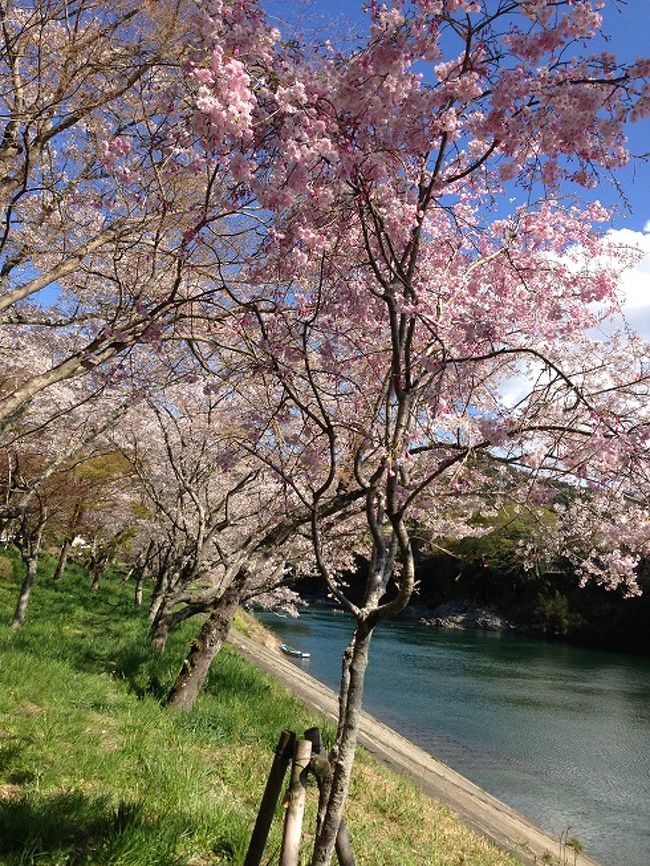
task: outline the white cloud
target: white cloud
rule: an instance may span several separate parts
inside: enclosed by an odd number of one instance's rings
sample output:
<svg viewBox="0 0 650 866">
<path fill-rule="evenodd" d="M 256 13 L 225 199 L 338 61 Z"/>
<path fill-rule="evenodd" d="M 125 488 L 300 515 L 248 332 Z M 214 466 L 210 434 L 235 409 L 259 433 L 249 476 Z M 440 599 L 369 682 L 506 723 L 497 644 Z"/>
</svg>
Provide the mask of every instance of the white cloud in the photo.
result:
<svg viewBox="0 0 650 866">
<path fill-rule="evenodd" d="M 645 225 L 643 232 L 635 231 L 629 229 L 613 230 L 607 233 L 607 238 L 614 242 L 639 249 L 645 256 L 632 268 L 628 269 L 621 275 L 620 284 L 623 303 L 622 313 L 627 323 L 635 330 L 646 338 L 650 340 L 650 220 Z"/>
<path fill-rule="evenodd" d="M 650 219 L 646 224 L 643 232 L 628 229 L 610 230 L 605 237 L 613 243 L 640 250 L 644 255 L 635 265 L 621 274 L 619 282 L 623 322 L 618 315 L 601 323 L 598 329 L 590 332 L 590 336 L 600 341 L 609 337 L 613 332 L 626 326 L 650 342 Z M 520 364 L 518 373 L 504 380 L 500 389 L 501 400 L 506 407 L 511 409 L 528 394 L 535 381 L 539 381 L 539 370 L 533 366 Z M 594 304 L 594 309 L 598 308 L 599 304 Z"/>
</svg>

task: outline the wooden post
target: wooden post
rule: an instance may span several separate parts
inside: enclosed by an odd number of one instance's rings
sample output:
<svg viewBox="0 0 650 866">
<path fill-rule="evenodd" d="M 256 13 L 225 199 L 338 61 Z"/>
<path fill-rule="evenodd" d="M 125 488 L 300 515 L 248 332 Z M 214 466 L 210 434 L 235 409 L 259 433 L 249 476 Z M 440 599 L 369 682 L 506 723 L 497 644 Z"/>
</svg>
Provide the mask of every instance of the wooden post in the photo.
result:
<svg viewBox="0 0 650 866">
<path fill-rule="evenodd" d="M 317 833 L 323 818 L 330 789 L 332 772 L 330 764 L 325 755 L 321 734 L 319 728 L 313 727 L 304 732 L 305 739 L 309 740 L 312 744 L 312 757 L 310 763 L 310 769 L 316 778 L 320 794 L 319 799 L 317 823 Z M 342 818 L 338 831 L 335 845 L 337 858 L 340 866 L 356 866 L 352 846 L 345 822 Z"/>
<path fill-rule="evenodd" d="M 289 788 L 287 794 L 287 806 L 281 850 L 280 855 L 279 866 L 299 866 L 299 856 L 301 836 L 306 797 L 306 780 L 311 756 L 312 744 L 309 740 L 302 739 L 296 741 Z"/>
<path fill-rule="evenodd" d="M 260 866 L 264 850 L 287 769 L 293 753 L 296 736 L 293 731 L 283 730 L 280 736 L 262 799 L 244 863 L 244 866 Z"/>
</svg>

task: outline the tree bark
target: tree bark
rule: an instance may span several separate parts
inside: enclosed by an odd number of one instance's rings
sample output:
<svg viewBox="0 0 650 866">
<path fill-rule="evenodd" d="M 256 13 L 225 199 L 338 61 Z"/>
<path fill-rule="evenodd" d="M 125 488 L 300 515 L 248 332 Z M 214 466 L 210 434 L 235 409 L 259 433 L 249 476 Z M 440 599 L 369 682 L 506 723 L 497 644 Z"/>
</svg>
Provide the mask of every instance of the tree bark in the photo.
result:
<svg viewBox="0 0 650 866">
<path fill-rule="evenodd" d="M 312 743 L 312 757 L 310 763 L 310 769 L 317 781 L 319 792 L 319 799 L 316 829 L 318 834 L 324 819 L 331 788 L 332 778 L 332 769 L 329 761 L 324 753 L 324 748 L 319 728 L 309 728 L 304 733 L 304 737 Z M 335 849 L 339 866 L 355 866 L 355 858 L 346 825 L 344 819 L 341 819 L 336 839 Z"/>
<path fill-rule="evenodd" d="M 134 600 L 134 606 L 138 608 L 142 607 L 143 593 L 143 588 L 145 576 L 149 568 L 155 545 L 154 540 L 151 540 L 146 551 L 143 556 L 139 559 L 134 567 L 135 575 Z"/>
<path fill-rule="evenodd" d="M 365 674 L 367 667 L 369 649 L 373 628 L 363 621 L 358 621 L 353 637 L 344 657 L 343 682 L 345 694 L 341 693 L 341 707 L 342 711 L 337 737 L 332 756 L 333 777 L 327 804 L 320 829 L 317 834 L 312 857 L 311 866 L 329 866 L 333 855 L 349 787 L 360 723 Z"/>
<path fill-rule="evenodd" d="M 27 558 L 26 562 L 27 566 L 27 572 L 22 584 L 14 616 L 11 625 L 12 629 L 17 630 L 21 628 L 23 624 L 28 606 L 32 587 L 36 577 L 38 555 L 36 554 Z"/>
<path fill-rule="evenodd" d="M 71 549 L 72 539 L 66 536 L 62 544 L 56 568 L 52 578 L 54 582 L 58 582 L 62 578 L 67 561 L 70 550 Z"/>
<path fill-rule="evenodd" d="M 149 607 L 148 614 L 153 625 L 157 617 L 163 600 L 165 588 L 162 584 L 159 576 L 156 584 Z"/>
<path fill-rule="evenodd" d="M 168 697 L 168 705 L 179 710 L 190 710 L 194 706 L 201 688 L 208 674 L 213 660 L 219 652 L 228 634 L 238 606 L 248 574 L 246 569 L 242 568 L 225 591 L 206 620 L 185 661 Z"/>
<path fill-rule="evenodd" d="M 102 556 L 97 562 L 93 564 L 92 571 L 92 575 L 91 592 L 95 594 L 98 592 L 101 580 L 106 570 L 108 564 L 108 560 Z"/>
<path fill-rule="evenodd" d="M 149 637 L 152 648 L 161 654 L 165 650 L 170 631 L 173 612 L 174 601 L 173 594 L 162 596 L 150 629 Z"/>
<path fill-rule="evenodd" d="M 173 582 L 173 574 L 169 574 L 166 566 L 168 557 L 165 556 L 158 569 L 158 574 L 151 600 L 148 613 L 150 619 L 154 624 L 167 593 Z"/>
<path fill-rule="evenodd" d="M 21 588 L 11 627 L 16 630 L 22 627 L 25 617 L 33 584 L 36 578 L 38 560 L 41 548 L 44 528 L 48 517 L 47 508 L 41 504 L 38 522 L 35 528 L 30 533 L 27 515 L 24 519 L 20 535 L 21 541 L 21 557 L 27 568 L 26 575 Z"/>
<path fill-rule="evenodd" d="M 143 588 L 145 573 L 145 567 L 141 567 L 138 571 L 136 578 L 134 592 L 134 606 L 138 608 L 142 607 L 143 593 Z"/>
</svg>

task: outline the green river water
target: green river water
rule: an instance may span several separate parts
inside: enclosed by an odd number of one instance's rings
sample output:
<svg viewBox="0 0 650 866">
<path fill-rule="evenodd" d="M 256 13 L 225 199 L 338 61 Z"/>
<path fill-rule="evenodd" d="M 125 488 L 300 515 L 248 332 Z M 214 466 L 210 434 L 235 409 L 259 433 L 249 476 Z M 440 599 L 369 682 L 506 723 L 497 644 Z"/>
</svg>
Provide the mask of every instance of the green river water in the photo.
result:
<svg viewBox="0 0 650 866">
<path fill-rule="evenodd" d="M 585 852 L 605 866 L 650 866 L 650 659 L 542 642 L 525 637 L 473 631 L 453 631 L 402 623 L 387 623 L 376 629 L 367 678 L 365 708 L 398 731 L 556 836 L 566 829 L 584 845 Z M 294 620 L 264 613 L 259 617 L 286 641 L 312 654 L 310 660 L 298 663 L 331 688 L 338 688 L 341 653 L 351 633 L 352 619 L 328 609 L 311 607 Z"/>
</svg>

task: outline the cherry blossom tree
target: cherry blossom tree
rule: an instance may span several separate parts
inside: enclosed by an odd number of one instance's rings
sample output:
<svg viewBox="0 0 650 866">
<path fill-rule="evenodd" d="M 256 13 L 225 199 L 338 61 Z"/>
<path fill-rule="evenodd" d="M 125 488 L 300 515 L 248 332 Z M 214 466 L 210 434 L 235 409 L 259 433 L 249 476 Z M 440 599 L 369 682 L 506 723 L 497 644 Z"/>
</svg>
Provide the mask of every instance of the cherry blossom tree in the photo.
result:
<svg viewBox="0 0 650 866">
<path fill-rule="evenodd" d="M 162 650 L 170 628 L 192 615 L 203 612 L 231 581 L 246 555 L 246 546 L 241 545 L 241 535 L 255 535 L 253 528 L 258 515 L 271 509 L 275 492 L 271 484 L 263 485 L 259 467 L 239 458 L 235 442 L 237 415 L 222 391 L 205 393 L 203 384 L 183 383 L 172 389 L 168 389 L 155 401 L 150 401 L 119 433 L 123 448 L 138 474 L 154 523 L 158 523 L 158 534 L 168 550 L 153 612 L 152 642 Z"/>
<path fill-rule="evenodd" d="M 47 481 L 44 456 L 49 447 L 61 466 L 77 451 L 69 444 L 91 393 L 106 420 L 123 390 L 137 405 L 111 430 L 111 447 L 126 455 L 140 485 L 106 521 L 105 538 L 119 537 L 134 496 L 147 514 L 148 540 L 140 532 L 136 555 L 157 565 L 153 636 L 162 647 L 168 628 L 197 612 L 208 614 L 169 698 L 178 709 L 191 707 L 241 599 L 279 583 L 287 562 L 313 561 L 328 589 L 357 622 L 343 661 L 340 713 L 327 809 L 318 831 L 312 866 L 329 864 L 349 787 L 371 639 L 375 626 L 407 605 L 415 584 L 413 532 L 419 522 L 434 536 L 480 533 L 475 517 L 508 503 L 555 514 L 543 543 L 527 551 L 531 559 L 552 549 L 568 554 L 583 576 L 634 592 L 637 557 L 647 551 L 648 451 L 648 349 L 638 337 L 607 324 L 620 308 L 619 277 L 637 254 L 608 243 L 601 229 L 611 217 L 590 191 L 626 161 L 624 124 L 649 113 L 648 60 L 624 64 L 596 46 L 601 14 L 591 0 L 400 0 L 369 4 L 369 34 L 350 50 L 285 43 L 254 0 L 147 4 L 41 1 L 3 5 L 3 192 L 0 414 L 6 448 L 48 429 L 39 481 L 18 492 L 16 459 L 7 459 L 6 520 L 30 507 L 34 524 L 24 549 L 37 550 Z M 363 599 L 351 599 L 341 578 L 362 554 L 370 564 Z"/>
<path fill-rule="evenodd" d="M 94 534 L 98 532 L 98 516 L 103 497 L 104 507 L 110 498 L 111 514 L 119 515 L 123 524 L 130 522 L 128 509 L 118 501 L 117 490 L 124 491 L 124 483 L 119 483 L 110 491 L 110 481 L 116 481 L 115 470 L 105 470 L 101 479 L 97 474 L 97 464 L 107 464 L 106 442 L 102 440 L 102 420 L 105 427 L 114 422 L 117 415 L 108 402 L 103 407 L 109 418 L 97 406 L 94 417 L 88 419 L 85 405 L 46 422 L 33 417 L 29 419 L 35 426 L 31 429 L 22 429 L 21 434 L 0 451 L 0 459 L 3 465 L 2 493 L 3 501 L 3 535 L 16 546 L 26 567 L 26 575 L 21 587 L 12 626 L 17 629 L 23 626 L 46 532 L 51 540 L 64 536 L 54 580 L 61 578 L 74 534 L 83 526 L 88 527 L 86 519 L 94 512 L 91 522 Z M 96 465 L 93 480 L 87 474 L 92 463 Z M 61 388 L 58 395 L 53 391 L 51 396 L 62 398 Z"/>
<path fill-rule="evenodd" d="M 227 285 L 247 249 L 246 234 L 256 219 L 245 210 L 250 199 L 236 170 L 239 140 L 232 140 L 228 157 L 214 161 L 197 145 L 203 132 L 189 106 L 202 99 L 202 73 L 195 69 L 192 20 L 201 16 L 201 5 L 188 0 L 137 3 L 132 0 L 81 0 L 71 6 L 66 0 L 32 0 L 22 3 L 3 3 L 0 48 L 0 167 L 0 318 L 5 346 L 22 360 L 0 386 L 0 422 L 6 423 L 31 400 L 55 384 L 100 368 L 110 377 L 137 342 L 159 347 L 162 341 L 191 339 L 197 322 L 226 316 Z M 254 16 L 243 32 L 227 35 L 232 50 L 257 38 Z M 50 338 L 53 351 L 24 359 L 34 334 Z M 264 37 L 256 46 L 264 53 Z"/>
<path fill-rule="evenodd" d="M 370 5 L 370 35 L 357 50 L 306 58 L 281 52 L 255 67 L 238 60 L 205 72 L 205 92 L 196 105 L 207 127 L 206 150 L 217 154 L 230 133 L 222 92 L 234 70 L 248 111 L 237 116 L 250 145 L 242 154 L 251 189 L 273 220 L 262 248 L 266 255 L 249 269 L 250 289 L 238 293 L 252 352 L 290 408 L 287 425 L 310 443 L 313 477 L 304 492 L 311 512 L 312 541 L 319 569 L 332 594 L 356 617 L 356 630 L 344 658 L 339 727 L 333 754 L 334 775 L 326 814 L 317 837 L 312 864 L 329 864 L 350 780 L 370 639 L 376 623 L 407 605 L 415 580 L 409 518 L 420 505 L 444 518 L 465 518 L 464 493 L 495 501 L 483 463 L 512 470 L 503 493 L 512 496 L 512 477 L 518 478 L 517 498 L 528 502 L 552 498 L 553 479 L 561 479 L 590 504 L 597 488 L 620 513 L 632 497 L 647 502 L 647 488 L 634 470 L 647 463 L 647 365 L 640 342 L 632 338 L 612 357 L 605 337 L 595 335 L 606 315 L 617 310 L 617 274 L 631 261 L 623 251 L 608 249 L 594 229 L 609 218 L 597 201 L 584 206 L 562 200 L 567 185 L 588 190 L 626 161 L 623 123 L 648 113 L 648 60 L 621 66 L 609 52 L 588 49 L 601 24 L 596 3 L 439 0 Z M 370 568 L 363 603 L 355 605 L 343 592 L 320 513 L 320 502 L 341 484 L 353 484 L 365 496 Z M 634 558 L 624 547 L 640 545 L 644 522 L 607 563 L 618 566 L 611 580 L 635 591 Z M 243 2 L 227 8 L 229 17 L 244 16 L 254 5 Z M 213 3 L 210 21 L 219 21 L 226 7 Z M 592 572 L 595 556 L 585 550 L 583 567 Z M 505 399 L 509 382 L 518 390 L 515 400 Z M 287 478 L 278 460 L 265 458 Z"/>
<path fill-rule="evenodd" d="M 46 539 L 61 546 L 53 580 L 61 579 L 75 534 L 83 534 L 96 554 L 89 564 L 97 588 L 103 571 L 120 546 L 143 531 L 137 508 L 139 493 L 131 481 L 132 467 L 114 447 L 108 434 L 129 411 L 136 412 L 140 403 L 175 376 L 166 357 L 164 365 L 160 363 L 159 352 L 148 346 L 130 354 L 129 378 L 125 364 L 121 375 L 89 371 L 82 377 L 60 382 L 47 388 L 38 400 L 26 404 L 20 413 L 5 424 L 0 433 L 1 492 L 0 525 L 4 537 L 22 549 L 32 536 L 29 527 L 39 525 L 41 516 L 47 516 Z M 3 352 L 0 378 L 11 381 L 15 375 L 32 373 L 41 365 L 47 365 L 53 347 L 41 332 L 31 331 L 22 352 Z M 7 341 L 10 348 L 16 334 L 8 333 Z M 43 544 L 34 545 L 34 550 L 39 554 Z"/>
<path fill-rule="evenodd" d="M 311 569 L 313 556 L 310 543 L 297 530 L 310 520 L 310 513 L 288 485 L 250 450 L 250 428 L 246 422 L 246 405 L 240 396 L 247 384 L 239 370 L 236 383 L 224 367 L 221 379 L 202 377 L 167 389 L 119 426 L 113 435 L 138 474 L 149 516 L 149 533 L 159 549 L 158 578 L 151 609 L 152 622 L 151 641 L 156 648 L 163 651 L 171 628 L 198 614 L 208 613 L 170 695 L 170 705 L 180 709 L 191 709 L 212 663 L 228 633 L 238 605 L 260 596 L 265 607 L 294 610 L 298 596 L 284 585 L 287 567 L 295 576 L 301 568 Z M 339 512 L 356 497 L 340 495 L 331 497 L 326 506 L 330 513 Z"/>
</svg>

